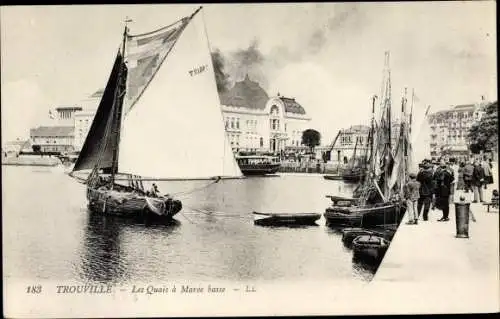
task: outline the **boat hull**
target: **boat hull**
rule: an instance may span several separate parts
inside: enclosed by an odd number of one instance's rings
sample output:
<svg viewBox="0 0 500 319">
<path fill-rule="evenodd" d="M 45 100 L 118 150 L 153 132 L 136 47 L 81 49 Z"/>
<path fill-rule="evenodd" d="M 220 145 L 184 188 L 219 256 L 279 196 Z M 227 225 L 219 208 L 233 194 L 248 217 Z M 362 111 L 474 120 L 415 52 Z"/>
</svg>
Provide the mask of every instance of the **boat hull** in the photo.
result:
<svg viewBox="0 0 500 319">
<path fill-rule="evenodd" d="M 343 180 L 343 177 L 340 175 L 323 175 L 324 179 L 329 180 Z"/>
<path fill-rule="evenodd" d="M 343 181 L 349 183 L 356 183 L 362 180 L 363 179 L 365 175 L 363 174 L 343 174 L 342 177 Z"/>
<path fill-rule="evenodd" d="M 103 189 L 98 189 L 88 188 L 87 191 L 88 206 L 91 211 L 104 214 L 124 217 L 128 218 L 145 219 L 171 220 L 182 208 L 182 202 L 171 198 L 161 197 L 150 197 L 135 193 Z"/>
<path fill-rule="evenodd" d="M 274 214 L 262 213 L 254 212 L 254 224 L 262 226 L 274 226 L 297 225 L 317 225 L 316 221 L 321 218 L 320 214 L 309 213 L 301 214 Z"/>
<path fill-rule="evenodd" d="M 374 228 L 383 226 L 389 224 L 394 224 L 399 225 L 406 209 L 404 205 L 391 203 L 377 206 L 350 206 L 346 207 L 338 206 L 333 206 L 326 209 L 324 216 L 325 217 L 327 226 L 353 227 Z"/>
<path fill-rule="evenodd" d="M 379 262 L 382 260 L 390 244 L 390 242 L 379 236 L 369 235 L 362 235 L 355 238 L 352 245 L 353 247 L 353 257 L 356 259 L 361 259 Z"/>
<path fill-rule="evenodd" d="M 239 166 L 242 173 L 243 174 L 247 176 L 255 176 L 262 175 L 273 174 L 277 173 L 280 167 L 280 164 L 264 164 L 246 165 L 240 164 Z"/>
</svg>

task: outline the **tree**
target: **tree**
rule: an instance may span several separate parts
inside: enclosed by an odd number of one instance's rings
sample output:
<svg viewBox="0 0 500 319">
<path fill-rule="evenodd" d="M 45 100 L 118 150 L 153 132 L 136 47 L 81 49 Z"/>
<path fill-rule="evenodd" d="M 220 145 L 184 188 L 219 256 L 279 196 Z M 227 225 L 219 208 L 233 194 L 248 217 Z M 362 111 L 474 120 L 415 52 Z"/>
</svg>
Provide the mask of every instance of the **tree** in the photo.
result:
<svg viewBox="0 0 500 319">
<path fill-rule="evenodd" d="M 497 147 L 498 143 L 498 102 L 493 102 L 495 103 L 491 103 L 485 107 L 485 113 L 482 117 L 480 121 L 472 126 L 469 132 L 468 139 L 469 137 L 469 149 L 474 153 L 479 153 L 479 151 L 483 151 L 490 150 Z"/>
<path fill-rule="evenodd" d="M 228 89 L 229 83 L 229 76 L 226 74 L 224 69 L 225 65 L 225 61 L 224 57 L 220 51 L 221 50 L 215 49 L 215 51 L 211 53 L 212 60 L 213 64 L 217 87 L 217 89 L 219 93 L 223 93 Z"/>
<path fill-rule="evenodd" d="M 313 152 L 315 146 L 316 146 L 320 145 L 321 135 L 319 132 L 313 129 L 308 129 L 304 131 L 303 130 L 301 144 L 309 147 L 311 152 Z"/>
</svg>

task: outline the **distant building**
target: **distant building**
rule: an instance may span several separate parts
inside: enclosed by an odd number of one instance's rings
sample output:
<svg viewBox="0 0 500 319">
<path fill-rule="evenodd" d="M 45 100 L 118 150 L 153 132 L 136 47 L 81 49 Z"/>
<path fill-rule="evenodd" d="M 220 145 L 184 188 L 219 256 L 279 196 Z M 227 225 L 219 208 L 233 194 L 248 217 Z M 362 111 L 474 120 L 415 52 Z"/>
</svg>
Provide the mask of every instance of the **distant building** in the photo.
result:
<svg viewBox="0 0 500 319">
<path fill-rule="evenodd" d="M 364 156 L 368 148 L 368 138 L 370 127 L 363 125 L 355 125 L 345 129 L 341 130 L 338 137 L 336 142 L 331 151 L 330 156 L 330 162 L 337 164 L 346 164 L 350 161 L 354 154 L 354 150 L 356 147 L 356 158 L 360 158 Z M 357 146 L 355 145 L 357 140 Z"/>
<path fill-rule="evenodd" d="M 74 138 L 74 126 L 39 126 L 41 127 L 34 128 L 30 130 L 30 138 L 33 145 L 39 145 L 42 152 L 60 152 L 62 153 L 75 151 L 73 146 Z"/>
<path fill-rule="evenodd" d="M 74 144 L 75 151 L 80 151 L 84 143 L 89 131 L 101 99 L 104 91 L 104 89 L 99 89 L 90 96 L 79 103 L 82 110 L 74 114 Z"/>
<path fill-rule="evenodd" d="M 57 114 L 57 122 L 58 126 L 72 126 L 74 122 L 74 116 L 76 112 L 82 111 L 82 108 L 78 106 L 62 106 L 56 108 Z"/>
<path fill-rule="evenodd" d="M 293 98 L 286 97 L 279 95 L 270 98 L 267 93 L 257 82 L 250 80 L 248 74 L 243 81 L 236 82 L 233 87 L 220 96 L 226 132 L 233 151 L 268 151 L 277 153 L 286 149 L 291 149 L 300 147 L 302 132 L 306 129 L 310 119 L 301 105 Z"/>
<path fill-rule="evenodd" d="M 430 132 L 430 156 L 435 160 L 444 154 L 451 157 L 460 156 L 465 156 L 469 155 L 469 144 L 468 137 L 469 131 L 473 124 L 479 121 L 484 113 L 483 110 L 485 103 L 480 103 L 476 104 L 468 104 L 455 106 L 450 109 L 434 113 L 429 116 Z"/>
<path fill-rule="evenodd" d="M 22 140 L 18 139 L 14 141 L 12 141 L 6 142 L 6 143 L 2 145 L 2 155 L 5 157 L 18 155 L 21 152 L 30 152 L 32 151 L 31 144 L 29 140 Z"/>
</svg>

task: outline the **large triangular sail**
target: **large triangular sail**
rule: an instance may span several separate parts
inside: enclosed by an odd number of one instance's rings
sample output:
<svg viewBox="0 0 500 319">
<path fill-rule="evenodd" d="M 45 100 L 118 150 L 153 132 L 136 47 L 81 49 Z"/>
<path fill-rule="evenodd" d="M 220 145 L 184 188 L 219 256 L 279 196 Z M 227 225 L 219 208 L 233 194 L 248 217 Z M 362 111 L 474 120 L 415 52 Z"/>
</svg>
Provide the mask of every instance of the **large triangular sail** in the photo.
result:
<svg viewBox="0 0 500 319">
<path fill-rule="evenodd" d="M 127 81 L 129 89 L 121 128 L 119 165 L 119 172 L 155 179 L 189 179 L 221 177 L 239 177 L 241 173 L 226 138 L 206 31 L 202 16 L 197 10 L 190 18 L 184 19 L 168 28 L 145 35 L 127 38 L 126 59 L 130 71 Z M 136 70 L 146 64 L 150 65 L 141 71 Z M 150 60 L 141 63 L 140 57 Z"/>
<path fill-rule="evenodd" d="M 115 107 L 120 107 L 119 103 L 115 103 L 116 94 L 118 89 L 123 70 L 123 59 L 122 54 L 118 51 L 113 67 L 93 121 L 77 160 L 72 171 L 90 170 L 96 168 L 107 170 L 113 166 L 113 153 L 118 146 L 118 138 L 117 129 L 113 127 L 113 123 Z M 115 124 L 119 124 L 117 121 Z"/>
</svg>

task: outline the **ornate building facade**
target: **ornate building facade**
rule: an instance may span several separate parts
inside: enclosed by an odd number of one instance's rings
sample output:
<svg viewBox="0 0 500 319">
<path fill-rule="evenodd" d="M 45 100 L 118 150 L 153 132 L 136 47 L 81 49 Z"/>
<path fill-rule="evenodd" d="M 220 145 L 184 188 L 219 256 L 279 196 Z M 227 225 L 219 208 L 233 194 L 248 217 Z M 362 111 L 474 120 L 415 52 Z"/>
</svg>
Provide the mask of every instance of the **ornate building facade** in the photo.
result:
<svg viewBox="0 0 500 319">
<path fill-rule="evenodd" d="M 302 133 L 306 129 L 310 119 L 303 108 L 295 99 L 281 96 L 278 92 L 277 96 L 269 97 L 267 93 L 257 82 L 250 80 L 248 74 L 243 81 L 236 82 L 233 87 L 220 96 L 226 132 L 233 151 L 268 152 L 278 153 L 286 149 L 300 146 Z"/>
<path fill-rule="evenodd" d="M 475 104 L 456 105 L 450 109 L 437 112 L 429 115 L 430 135 L 430 155 L 434 160 L 443 155 L 452 156 L 465 156 L 469 155 L 468 143 L 468 137 L 469 131 L 473 124 L 479 121 L 484 113 L 483 108 L 487 103 L 479 103 Z"/>
</svg>

